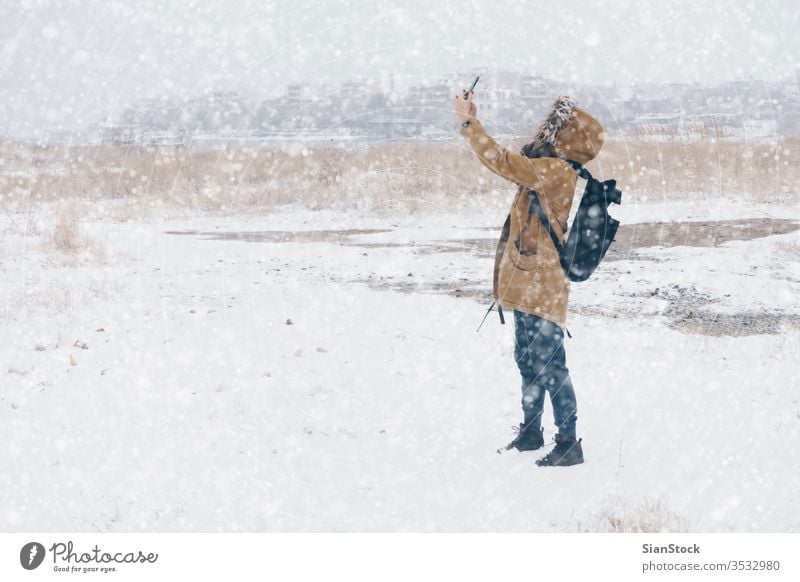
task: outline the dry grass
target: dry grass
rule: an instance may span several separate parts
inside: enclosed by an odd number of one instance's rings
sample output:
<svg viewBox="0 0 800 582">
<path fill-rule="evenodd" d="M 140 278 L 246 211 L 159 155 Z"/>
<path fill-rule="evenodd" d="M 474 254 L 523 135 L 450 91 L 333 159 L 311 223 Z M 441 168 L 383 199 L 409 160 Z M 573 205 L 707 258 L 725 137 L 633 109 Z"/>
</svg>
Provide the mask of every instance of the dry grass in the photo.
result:
<svg viewBox="0 0 800 582">
<path fill-rule="evenodd" d="M 105 259 L 105 252 L 101 244 L 92 239 L 81 231 L 79 219 L 79 212 L 74 204 L 63 202 L 57 205 L 53 223 L 53 229 L 45 246 L 56 250 L 73 258 L 100 260 Z"/>
<path fill-rule="evenodd" d="M 51 239 L 54 247 L 62 252 L 71 253 L 77 252 L 85 246 L 85 241 L 81 235 L 76 213 L 72 207 L 67 206 L 63 206 L 57 213 L 54 220 L 54 227 Z"/>
<path fill-rule="evenodd" d="M 592 522 L 583 526 L 583 531 L 611 533 L 679 533 L 688 531 L 688 520 L 672 510 L 661 500 L 643 499 L 633 506 L 624 498 L 617 496 L 609 496 L 598 514 L 594 516 Z"/>
<path fill-rule="evenodd" d="M 160 206 L 221 211 L 267 211 L 277 205 L 300 202 L 309 208 L 351 208 L 393 212 L 415 212 L 427 209 L 451 210 L 462 205 L 505 205 L 509 189 L 507 183 L 483 169 L 462 141 L 447 143 L 392 143 L 357 149 L 323 148 L 288 150 L 247 148 L 212 150 L 159 147 L 146 148 L 105 146 L 58 147 L 39 148 L 13 143 L 0 143 L 0 208 L 23 209 L 36 202 L 60 200 L 121 201 L 140 213 Z M 800 169 L 791 156 L 800 149 L 800 138 L 787 138 L 778 143 L 743 143 L 719 141 L 712 137 L 698 140 L 654 142 L 635 137 L 610 139 L 592 169 L 598 178 L 616 178 L 629 200 L 638 197 L 671 199 L 701 195 L 758 201 L 795 199 L 800 181 Z"/>
<path fill-rule="evenodd" d="M 774 143 L 749 143 L 717 140 L 712 138 L 689 142 L 655 142 L 635 139 L 610 141 L 594 165 L 600 175 L 617 178 L 624 189 L 667 199 L 702 193 L 712 198 L 733 197 L 750 201 L 787 201 L 796 198 L 800 189 L 800 170 L 792 157 L 800 152 L 800 137 L 793 137 Z"/>
</svg>

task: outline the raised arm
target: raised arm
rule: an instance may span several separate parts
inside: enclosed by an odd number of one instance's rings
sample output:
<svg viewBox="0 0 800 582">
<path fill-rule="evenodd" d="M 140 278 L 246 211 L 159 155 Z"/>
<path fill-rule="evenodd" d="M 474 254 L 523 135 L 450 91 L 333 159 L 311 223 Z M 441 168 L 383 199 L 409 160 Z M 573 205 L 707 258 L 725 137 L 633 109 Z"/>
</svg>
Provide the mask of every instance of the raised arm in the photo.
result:
<svg viewBox="0 0 800 582">
<path fill-rule="evenodd" d="M 473 101 L 473 94 L 462 90 L 462 94 L 455 97 L 454 108 L 457 118 L 462 125 L 460 130 L 462 135 L 483 164 L 494 173 L 512 182 L 534 189 L 538 189 L 540 178 L 549 170 L 549 163 L 543 158 L 532 159 L 512 151 L 498 144 L 485 130 L 476 117 L 477 113 L 477 107 Z"/>
<path fill-rule="evenodd" d="M 541 174 L 548 172 L 548 162 L 542 158 L 536 158 L 532 159 L 503 147 L 487 134 L 481 123 L 473 117 L 465 128 L 463 124 L 460 132 L 479 159 L 486 167 L 496 174 L 510 181 L 530 188 L 537 189 Z"/>
</svg>

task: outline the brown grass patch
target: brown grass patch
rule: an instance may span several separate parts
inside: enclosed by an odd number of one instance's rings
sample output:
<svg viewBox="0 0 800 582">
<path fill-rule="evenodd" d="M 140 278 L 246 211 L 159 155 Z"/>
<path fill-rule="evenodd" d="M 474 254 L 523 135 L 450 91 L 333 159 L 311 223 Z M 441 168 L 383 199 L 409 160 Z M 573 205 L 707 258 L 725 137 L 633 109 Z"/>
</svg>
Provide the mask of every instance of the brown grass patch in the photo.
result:
<svg viewBox="0 0 800 582">
<path fill-rule="evenodd" d="M 297 202 L 311 209 L 331 208 L 360 209 L 391 213 L 430 210 L 454 211 L 466 206 L 502 209 L 507 204 L 509 184 L 483 168 L 461 140 L 450 142 L 403 142 L 348 149 L 333 147 L 289 150 L 245 147 L 212 150 L 164 147 L 68 146 L 37 147 L 13 143 L 0 143 L 0 207 L 22 210 L 34 202 L 60 200 L 119 201 L 140 212 L 164 206 L 189 210 L 238 211 L 269 210 L 278 205 Z M 700 140 L 655 142 L 636 137 L 610 139 L 591 169 L 599 178 L 616 178 L 627 200 L 648 198 L 672 200 L 702 195 L 710 198 L 735 197 L 747 201 L 794 200 L 800 183 L 800 170 L 791 157 L 800 147 L 800 138 L 787 138 L 771 143 L 725 142 L 710 136 Z"/>
</svg>

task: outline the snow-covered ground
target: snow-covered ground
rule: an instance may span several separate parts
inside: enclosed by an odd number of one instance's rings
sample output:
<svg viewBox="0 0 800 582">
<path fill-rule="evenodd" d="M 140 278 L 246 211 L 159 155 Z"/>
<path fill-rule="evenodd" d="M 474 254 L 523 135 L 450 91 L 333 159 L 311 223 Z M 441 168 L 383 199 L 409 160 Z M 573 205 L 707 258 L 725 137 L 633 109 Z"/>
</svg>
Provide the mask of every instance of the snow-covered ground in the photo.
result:
<svg viewBox="0 0 800 582">
<path fill-rule="evenodd" d="M 500 325 L 494 312 L 477 334 L 491 280 L 491 250 L 504 216 L 474 213 L 383 218 L 360 214 L 286 208 L 268 216 L 190 217 L 121 222 L 86 218 L 80 226 L 106 256 L 75 259 L 42 247 L 43 236 L 26 234 L 19 221 L 3 220 L 0 368 L 0 529 L 42 531 L 598 531 L 638 517 L 692 531 L 796 531 L 800 526 L 800 307 L 800 231 L 726 243 L 716 247 L 643 247 L 605 264 L 589 282 L 574 285 L 566 353 L 576 389 L 586 464 L 569 468 L 538 468 L 533 462 L 542 452 L 498 455 L 495 450 L 512 438 L 510 426 L 519 422 L 519 376 L 513 361 L 513 325 Z M 661 220 L 800 219 L 800 207 L 698 202 L 692 204 L 652 201 L 614 210 L 627 225 Z M 693 309 L 726 317 L 723 328 L 687 325 Z M 545 411 L 546 439 L 553 435 L 549 403 Z M 751 323 L 736 326 L 740 314 Z"/>
</svg>

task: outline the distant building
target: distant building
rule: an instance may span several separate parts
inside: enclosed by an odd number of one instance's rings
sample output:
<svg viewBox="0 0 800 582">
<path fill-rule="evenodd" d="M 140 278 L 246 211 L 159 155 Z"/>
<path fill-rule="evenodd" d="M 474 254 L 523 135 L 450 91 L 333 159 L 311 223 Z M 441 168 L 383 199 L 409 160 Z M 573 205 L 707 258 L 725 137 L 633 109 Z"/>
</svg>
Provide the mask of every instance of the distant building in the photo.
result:
<svg viewBox="0 0 800 582">
<path fill-rule="evenodd" d="M 340 99 L 360 101 L 368 99 L 368 81 L 362 78 L 344 81 L 340 84 L 339 95 Z"/>
<path fill-rule="evenodd" d="M 418 104 L 426 105 L 435 104 L 439 105 L 450 102 L 451 96 L 451 91 L 450 87 L 447 83 L 442 82 L 432 85 L 412 86 L 409 91 L 409 98 Z"/>
<path fill-rule="evenodd" d="M 369 121 L 368 126 L 369 134 L 376 137 L 387 138 L 406 138 L 419 136 L 422 132 L 422 120 L 410 118 L 408 119 L 378 119 Z"/>
<path fill-rule="evenodd" d="M 332 89 L 325 85 L 320 85 L 308 83 L 294 83 L 287 86 L 286 91 L 286 98 L 289 102 L 296 103 L 308 103 L 319 100 L 333 93 Z"/>
<path fill-rule="evenodd" d="M 744 134 L 749 137 L 772 137 L 776 135 L 777 131 L 777 124 L 775 120 L 771 119 L 746 119 L 743 123 Z"/>
<path fill-rule="evenodd" d="M 528 75 L 520 78 L 519 85 L 519 96 L 525 100 L 547 100 L 552 101 L 554 97 L 552 87 L 552 83 L 548 83 L 545 79 L 539 76 L 535 76 Z"/>
<path fill-rule="evenodd" d="M 131 106 L 125 109 L 122 121 L 124 125 L 129 125 L 156 130 L 167 130 L 175 127 L 179 124 L 181 117 L 181 103 L 175 100 L 164 98 L 139 99 Z"/>
<path fill-rule="evenodd" d="M 675 114 L 651 114 L 637 116 L 634 120 L 632 125 L 638 133 L 649 134 L 668 133 L 678 128 L 682 116 Z"/>
<path fill-rule="evenodd" d="M 103 144 L 122 145 L 138 145 L 141 141 L 141 128 L 137 125 L 107 125 L 102 128 L 102 136 L 101 140 Z"/>
<path fill-rule="evenodd" d="M 352 135 L 387 137 L 421 137 L 453 135 L 457 128 L 452 110 L 452 99 L 459 86 L 467 86 L 477 73 L 481 76 L 476 92 L 479 110 L 487 123 L 508 136 L 530 135 L 557 95 L 568 94 L 602 120 L 614 132 L 697 134 L 712 131 L 718 136 L 787 134 L 800 132 L 800 66 L 789 79 L 777 83 L 748 78 L 714 84 L 687 83 L 642 83 L 630 86 L 585 84 L 558 81 L 538 75 L 509 72 L 494 68 L 474 68 L 402 89 L 388 73 L 379 79 L 354 78 L 335 85 L 313 82 L 297 81 L 251 105 L 236 92 L 214 92 L 183 101 L 165 98 L 143 99 L 128 106 L 118 124 L 93 132 L 107 143 L 148 143 L 172 145 L 193 141 L 200 133 L 206 138 L 225 136 L 269 135 L 274 133 L 302 135 L 309 132 L 345 131 Z M 51 140 L 90 140 L 92 136 L 63 131 L 50 134 Z"/>
</svg>

